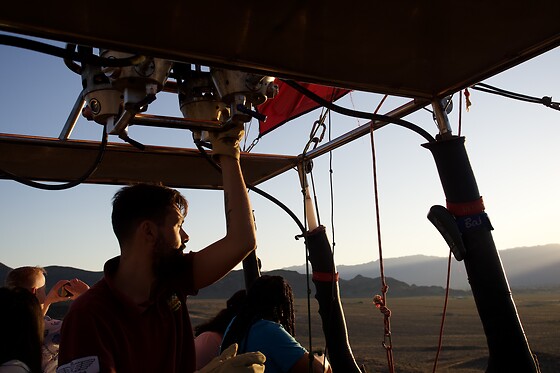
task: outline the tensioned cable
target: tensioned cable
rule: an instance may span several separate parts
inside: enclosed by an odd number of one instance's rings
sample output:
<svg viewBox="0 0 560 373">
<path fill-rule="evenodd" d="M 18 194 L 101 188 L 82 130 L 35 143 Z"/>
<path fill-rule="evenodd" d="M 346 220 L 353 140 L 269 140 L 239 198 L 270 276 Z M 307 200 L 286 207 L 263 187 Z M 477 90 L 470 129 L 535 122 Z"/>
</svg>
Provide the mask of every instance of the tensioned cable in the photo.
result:
<svg viewBox="0 0 560 373">
<path fill-rule="evenodd" d="M 329 178 L 330 196 L 331 212 L 330 216 L 331 220 L 332 251 L 332 260 L 334 264 L 335 262 L 334 258 L 336 245 L 335 233 L 334 210 L 334 197 L 333 166 L 333 151 L 329 151 Z M 335 304 L 334 301 L 336 293 L 336 282 L 333 280 L 331 290 L 331 309 L 329 313 L 332 316 L 334 313 Z M 329 109 L 328 114 L 328 136 L 329 142 L 332 141 L 332 121 L 331 112 Z M 336 278 L 336 269 L 334 265 L 333 266 L 332 273 L 333 279 Z M 325 348 L 325 355 L 327 355 L 327 348 Z M 331 99 L 332 102 L 332 96 Z"/>
<path fill-rule="evenodd" d="M 544 96 L 541 98 L 525 95 L 495 87 L 485 83 L 477 83 L 470 88 L 488 93 L 499 95 L 505 97 L 527 102 L 534 103 L 538 103 L 556 110 L 560 110 L 560 103 L 552 101 L 552 97 Z"/>
<path fill-rule="evenodd" d="M 462 128 L 462 101 L 463 93 L 461 90 L 459 93 L 459 117 L 458 130 L 458 134 L 459 138 L 461 136 Z"/>
<path fill-rule="evenodd" d="M 336 244 L 335 235 L 334 212 L 334 190 L 333 173 L 334 175 L 333 166 L 333 153 L 331 150 L 329 153 L 329 182 L 330 194 L 331 214 L 330 213 L 331 222 L 332 249 L 333 263 L 334 261 L 334 255 Z M 328 133 L 329 143 L 332 139 L 332 124 L 331 111 L 329 110 L 328 116 L 329 120 Z M 333 272 L 333 277 L 335 274 Z"/>
<path fill-rule="evenodd" d="M 82 183 L 90 177 L 95 172 L 102 161 L 106 148 L 108 135 L 106 130 L 106 126 L 103 126 L 103 130 L 102 139 L 97 156 L 92 166 L 80 177 L 77 180 L 62 184 L 45 184 L 33 181 L 27 178 L 21 177 L 0 168 L 0 174 L 5 174 L 11 179 L 19 183 L 42 190 L 63 190 L 72 188 Z"/>
<path fill-rule="evenodd" d="M 314 148 L 318 147 L 317 146 L 323 139 L 326 127 L 324 123 L 330 110 L 323 108 L 318 120 L 314 122 L 309 138 L 308 142 L 306 144 L 302 153 L 302 158 L 304 159 L 311 144 L 314 144 Z M 313 171 L 313 167 L 309 167 L 308 172 L 310 175 L 311 181 L 311 185 L 313 197 L 313 201 L 318 225 L 321 226 L 321 220 L 319 210 L 319 206 L 317 196 L 316 188 Z M 319 136 L 317 138 L 317 134 L 321 128 L 322 130 Z"/>
<path fill-rule="evenodd" d="M 0 34 L 0 44 L 21 48 L 38 52 L 73 61 L 77 61 L 97 66 L 114 67 L 121 67 L 135 65 L 144 61 L 147 57 L 138 55 L 126 58 L 106 58 L 91 54 L 85 54 L 76 52 L 68 48 L 63 48 L 41 42 L 5 34 Z"/>
</svg>

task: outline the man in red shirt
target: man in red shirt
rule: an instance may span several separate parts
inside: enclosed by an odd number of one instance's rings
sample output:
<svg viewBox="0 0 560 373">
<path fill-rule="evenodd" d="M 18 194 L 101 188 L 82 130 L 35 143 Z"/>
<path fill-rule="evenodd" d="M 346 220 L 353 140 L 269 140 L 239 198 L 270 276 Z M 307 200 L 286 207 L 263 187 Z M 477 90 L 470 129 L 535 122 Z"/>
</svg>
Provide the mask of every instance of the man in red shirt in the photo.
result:
<svg viewBox="0 0 560 373">
<path fill-rule="evenodd" d="M 222 171 L 227 231 L 225 237 L 198 252 L 181 253 L 189 237 L 182 228 L 188 207 L 185 199 L 179 192 L 162 186 L 141 184 L 121 188 L 114 196 L 112 217 L 113 229 L 120 245 L 121 255 L 106 262 L 104 269 L 104 278 L 74 302 L 63 322 L 58 372 L 194 372 L 196 364 L 192 329 L 186 303 L 186 297 L 219 280 L 256 248 L 256 238 L 249 201 L 239 162 L 239 141 L 243 135 L 243 124 L 226 132 L 211 134 L 213 156 L 220 162 Z M 222 372 L 231 371 L 262 372 L 265 358 L 261 353 L 235 355 L 235 349 L 221 356 L 199 372 Z"/>
</svg>

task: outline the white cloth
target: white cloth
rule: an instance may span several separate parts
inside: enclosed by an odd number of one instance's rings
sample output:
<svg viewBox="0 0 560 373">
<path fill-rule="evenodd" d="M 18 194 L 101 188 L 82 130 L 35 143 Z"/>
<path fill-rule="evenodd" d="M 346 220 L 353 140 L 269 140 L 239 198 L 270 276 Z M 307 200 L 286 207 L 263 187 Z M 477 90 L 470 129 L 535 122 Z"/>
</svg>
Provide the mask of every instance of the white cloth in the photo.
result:
<svg viewBox="0 0 560 373">
<path fill-rule="evenodd" d="M 9 361 L 4 363 L 0 365 L 0 373 L 27 373 L 31 372 L 27 365 L 21 361 L 17 360 L 11 360 Z"/>
<path fill-rule="evenodd" d="M 60 333 L 62 322 L 62 320 L 51 319 L 51 318 L 45 315 L 44 324 L 44 340 L 42 348 L 42 369 L 43 373 L 55 373 L 57 368 L 60 340 Z"/>
</svg>

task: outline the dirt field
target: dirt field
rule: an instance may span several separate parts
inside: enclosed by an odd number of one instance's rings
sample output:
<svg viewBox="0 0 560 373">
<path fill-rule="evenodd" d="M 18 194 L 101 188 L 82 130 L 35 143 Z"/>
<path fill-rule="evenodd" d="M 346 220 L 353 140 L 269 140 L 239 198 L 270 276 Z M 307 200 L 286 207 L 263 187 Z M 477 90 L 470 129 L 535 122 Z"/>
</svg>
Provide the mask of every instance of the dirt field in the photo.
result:
<svg viewBox="0 0 560 373">
<path fill-rule="evenodd" d="M 392 312 L 391 320 L 392 340 L 396 371 L 400 373 L 432 372 L 436 353 L 444 298 L 436 297 L 391 299 L 389 294 L 388 305 Z M 486 341 L 472 297 L 454 298 L 449 299 L 443 339 L 443 345 L 438 362 L 437 372 L 479 373 L 485 371 L 487 355 Z M 532 350 L 538 357 L 541 367 L 542 373 L 560 373 L 560 292 L 516 293 L 514 297 L 521 320 Z M 344 309 L 352 351 L 359 365 L 363 364 L 369 373 L 388 371 L 385 350 L 382 346 L 383 338 L 383 316 L 372 304 L 370 299 L 345 299 Z M 198 300 L 192 297 L 189 301 L 189 308 L 194 325 L 216 313 L 224 304 L 225 300 Z M 309 349 L 307 299 L 296 300 L 297 339 Z M 321 328 L 321 321 L 317 311 L 316 300 L 311 298 L 311 313 L 312 347 L 314 351 L 325 348 Z"/>
</svg>

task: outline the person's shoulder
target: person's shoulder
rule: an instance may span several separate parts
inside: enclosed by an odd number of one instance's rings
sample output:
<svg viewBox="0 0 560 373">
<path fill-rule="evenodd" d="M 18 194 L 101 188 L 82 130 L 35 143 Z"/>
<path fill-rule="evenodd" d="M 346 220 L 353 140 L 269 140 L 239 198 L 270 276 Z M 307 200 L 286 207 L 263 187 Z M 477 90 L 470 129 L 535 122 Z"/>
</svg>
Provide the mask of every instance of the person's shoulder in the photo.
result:
<svg viewBox="0 0 560 373">
<path fill-rule="evenodd" d="M 200 343 L 207 343 L 211 341 L 217 341 L 221 342 L 223 336 L 219 333 L 214 331 L 207 331 L 202 333 L 195 337 L 195 344 Z"/>
<path fill-rule="evenodd" d="M 0 365 L 0 373 L 29 373 L 30 371 L 29 367 L 23 362 L 19 360 L 10 360 Z"/>
<path fill-rule="evenodd" d="M 276 322 L 264 319 L 260 319 L 253 324 L 253 327 L 262 328 L 272 328 L 276 329 L 277 328 L 281 328 L 283 329 L 282 325 Z"/>
<path fill-rule="evenodd" d="M 267 320 L 259 320 L 253 324 L 250 330 L 250 336 L 267 341 L 270 343 L 278 343 L 279 341 L 283 341 L 286 343 L 297 343 L 292 335 L 291 336 L 281 324 L 273 321 Z"/>
<path fill-rule="evenodd" d="M 197 338 L 200 337 L 220 337 L 221 335 L 221 334 L 215 331 L 209 331 L 211 330 L 207 331 L 206 331 L 198 335 Z"/>
<path fill-rule="evenodd" d="M 256 333 L 262 335 L 271 335 L 269 336 L 280 334 L 287 334 L 287 333 L 281 324 L 270 320 L 261 319 L 255 322 L 251 327 L 251 333 Z"/>
</svg>

